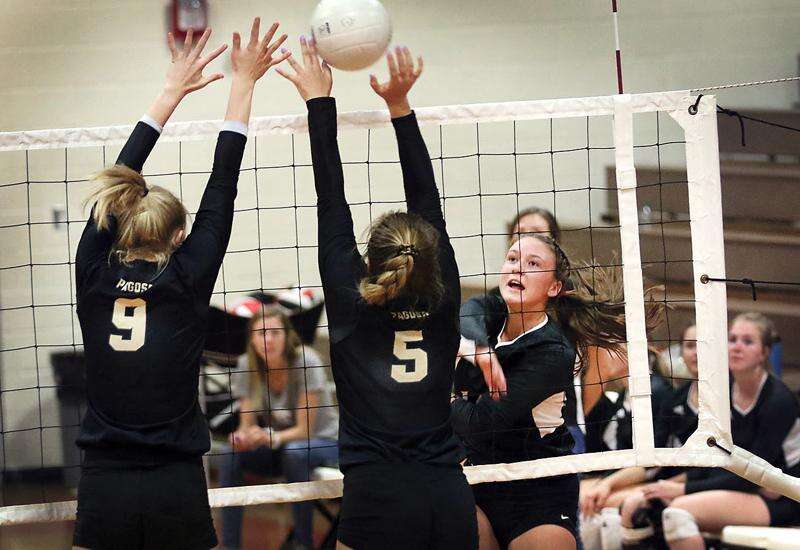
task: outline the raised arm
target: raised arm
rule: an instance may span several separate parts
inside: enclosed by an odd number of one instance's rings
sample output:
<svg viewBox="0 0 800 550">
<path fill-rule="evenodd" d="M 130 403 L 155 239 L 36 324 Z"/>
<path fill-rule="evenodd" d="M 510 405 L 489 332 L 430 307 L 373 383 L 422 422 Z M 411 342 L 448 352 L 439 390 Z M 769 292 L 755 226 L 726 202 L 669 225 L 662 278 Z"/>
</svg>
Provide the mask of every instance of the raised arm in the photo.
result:
<svg viewBox="0 0 800 550">
<path fill-rule="evenodd" d="M 212 170 L 189 236 L 175 255 L 182 264 L 201 297 L 210 297 L 229 241 L 233 219 L 233 209 L 241 163 L 247 138 L 247 125 L 249 121 L 255 84 L 270 68 L 286 59 L 289 54 L 273 55 L 286 38 L 286 34 L 273 41 L 279 23 L 274 23 L 261 41 L 260 39 L 260 19 L 256 18 L 252 24 L 249 43 L 242 49 L 240 33 L 234 33 L 231 56 L 233 75 L 225 120 L 218 138 Z"/>
<path fill-rule="evenodd" d="M 374 75 L 370 75 L 370 83 L 374 91 L 385 101 L 391 117 L 397 140 L 408 211 L 419 215 L 433 226 L 439 233 L 439 261 L 447 295 L 456 306 L 461 303 L 459 274 L 454 252 L 447 232 L 439 195 L 429 154 L 417 122 L 416 116 L 409 106 L 408 93 L 423 72 L 423 58 L 418 58 L 416 68 L 409 49 L 397 47 L 394 52 L 387 53 L 387 61 L 390 77 L 386 83 L 380 83 Z"/>
<path fill-rule="evenodd" d="M 416 69 L 409 49 L 399 47 L 386 55 L 390 77 L 388 82 L 380 83 L 374 75 L 370 75 L 370 82 L 373 89 L 385 102 L 389 110 L 397 139 L 408 211 L 419 214 L 435 227 L 446 237 L 445 225 L 441 209 L 440 199 L 429 154 L 408 99 L 408 93 L 423 72 L 423 59 L 418 57 Z"/>
<path fill-rule="evenodd" d="M 330 95 L 332 88 L 332 73 L 330 67 L 319 59 L 314 43 L 301 37 L 300 42 L 303 60 L 302 64 L 290 57 L 289 62 L 294 74 L 278 69 L 279 73 L 294 84 L 298 92 L 307 105 L 311 152 L 317 199 L 319 269 L 326 300 L 326 307 L 332 341 L 336 341 L 345 336 L 352 327 L 358 281 L 362 275 L 362 263 L 356 246 L 351 213 L 346 199 L 343 173 L 337 139 L 336 103 Z"/>
<path fill-rule="evenodd" d="M 202 70 L 225 50 L 228 45 L 222 44 L 205 57 L 201 54 L 211 34 L 211 29 L 207 29 L 193 47 L 193 33 L 190 28 L 183 48 L 179 50 L 176 46 L 172 34 L 167 34 L 171 53 L 171 63 L 168 69 L 164 87 L 137 124 L 120 153 L 115 164 L 126 166 L 140 173 L 145 162 L 156 143 L 164 125 L 185 96 L 224 76 L 220 73 L 204 76 Z M 111 219 L 101 225 L 108 226 L 104 229 L 98 228 L 93 209 L 79 243 L 76 258 L 76 272 L 78 289 L 82 286 L 87 269 L 96 262 L 107 258 L 116 236 L 116 220 Z"/>
</svg>

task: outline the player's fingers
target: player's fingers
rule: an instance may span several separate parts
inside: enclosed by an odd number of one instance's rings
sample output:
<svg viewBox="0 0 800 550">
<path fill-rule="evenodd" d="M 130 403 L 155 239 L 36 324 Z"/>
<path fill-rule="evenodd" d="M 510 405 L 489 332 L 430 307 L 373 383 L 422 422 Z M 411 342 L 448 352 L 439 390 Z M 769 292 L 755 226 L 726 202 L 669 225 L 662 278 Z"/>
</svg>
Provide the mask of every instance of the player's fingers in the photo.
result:
<svg viewBox="0 0 800 550">
<path fill-rule="evenodd" d="M 405 63 L 405 76 L 409 78 L 413 76 L 414 68 L 414 63 L 409 48 L 405 47 L 403 49 L 403 56 Z"/>
<path fill-rule="evenodd" d="M 184 42 L 183 52 L 186 56 L 191 50 L 194 31 L 193 28 L 190 27 L 187 32 Z"/>
<path fill-rule="evenodd" d="M 291 54 L 291 52 L 286 51 L 286 52 L 271 60 L 269 64 L 270 67 L 278 65 L 284 61 L 290 58 Z"/>
<path fill-rule="evenodd" d="M 391 80 L 394 80 L 398 78 L 398 67 L 394 56 L 390 51 L 387 55 L 387 62 Z"/>
<path fill-rule="evenodd" d="M 315 65 L 319 64 L 319 57 L 316 45 L 316 40 L 311 36 L 308 42 L 309 53 L 311 57 L 312 61 Z"/>
<path fill-rule="evenodd" d="M 212 30 L 211 28 L 206 28 L 195 46 L 192 50 L 190 55 L 194 59 L 200 56 L 201 53 L 210 37 Z"/>
<path fill-rule="evenodd" d="M 292 53 L 285 50 L 281 50 L 284 54 L 288 52 L 290 55 L 287 59 L 289 64 L 296 73 L 298 73 L 302 72 L 303 68 L 302 67 L 291 54 Z"/>
<path fill-rule="evenodd" d="M 223 44 L 219 46 L 207 56 L 199 60 L 199 66 L 201 71 L 205 67 L 212 61 L 224 52 L 227 48 L 227 44 Z"/>
<path fill-rule="evenodd" d="M 424 66 L 423 59 L 420 55 L 417 59 L 417 69 L 414 73 L 414 79 L 419 78 L 423 71 Z"/>
<path fill-rule="evenodd" d="M 264 51 L 268 47 L 274 36 L 279 26 L 279 22 L 273 22 L 263 39 L 261 46 Z"/>
<path fill-rule="evenodd" d="M 250 40 L 247 47 L 256 47 L 259 41 L 260 27 L 260 17 L 255 17 L 253 22 L 251 28 Z"/>
<path fill-rule="evenodd" d="M 375 75 L 371 74 L 370 75 L 370 84 L 372 88 L 375 92 L 379 94 L 381 93 L 380 91 L 381 87 Z"/>
<path fill-rule="evenodd" d="M 308 46 L 308 42 L 305 36 L 301 36 L 300 39 L 301 47 L 301 51 L 303 59 L 304 66 L 307 68 L 311 67 L 313 63 L 313 60 Z"/>
<path fill-rule="evenodd" d="M 398 46 L 395 49 L 394 55 L 397 62 L 398 72 L 401 77 L 405 77 L 407 70 L 406 58 L 402 47 Z"/>
<path fill-rule="evenodd" d="M 238 32 L 234 32 L 232 38 L 232 42 L 234 50 L 235 51 L 236 51 L 240 50 L 241 46 L 241 37 L 239 33 Z"/>
<path fill-rule="evenodd" d="M 285 34 L 283 34 L 273 43 L 269 45 L 266 51 L 266 55 L 270 56 L 287 40 L 288 36 Z"/>
<path fill-rule="evenodd" d="M 178 52 L 175 43 L 174 35 L 169 31 L 167 37 L 168 45 L 171 55 L 171 61 L 174 62 L 178 56 Z"/>
<path fill-rule="evenodd" d="M 203 88 L 212 82 L 224 78 L 224 75 L 221 73 L 216 73 L 202 78 L 199 82 L 192 90 L 198 90 Z"/>
</svg>

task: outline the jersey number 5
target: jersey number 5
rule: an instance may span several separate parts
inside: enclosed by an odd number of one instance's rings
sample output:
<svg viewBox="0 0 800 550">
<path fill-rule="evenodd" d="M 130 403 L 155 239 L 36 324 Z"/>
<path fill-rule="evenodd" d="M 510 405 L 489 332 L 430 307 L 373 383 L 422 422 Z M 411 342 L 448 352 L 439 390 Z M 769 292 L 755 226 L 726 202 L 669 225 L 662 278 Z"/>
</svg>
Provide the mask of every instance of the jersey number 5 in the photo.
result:
<svg viewBox="0 0 800 550">
<path fill-rule="evenodd" d="M 138 350 L 144 345 L 146 328 L 146 303 L 144 299 L 138 298 L 133 299 L 119 298 L 115 302 L 113 311 L 112 322 L 116 328 L 124 330 L 130 330 L 130 336 L 126 339 L 117 334 L 111 334 L 109 338 L 109 344 L 111 348 L 117 351 L 130 352 Z M 132 315 L 127 314 L 128 309 L 132 309 Z"/>
<path fill-rule="evenodd" d="M 421 342 L 423 339 L 421 331 L 417 330 L 395 332 L 394 349 L 394 354 L 396 358 L 402 361 L 413 361 L 410 371 L 405 364 L 393 364 L 391 370 L 391 375 L 394 380 L 401 383 L 410 383 L 422 381 L 427 375 L 428 371 L 428 359 L 426 350 L 418 348 L 409 348 L 407 344 L 415 342 Z"/>
</svg>

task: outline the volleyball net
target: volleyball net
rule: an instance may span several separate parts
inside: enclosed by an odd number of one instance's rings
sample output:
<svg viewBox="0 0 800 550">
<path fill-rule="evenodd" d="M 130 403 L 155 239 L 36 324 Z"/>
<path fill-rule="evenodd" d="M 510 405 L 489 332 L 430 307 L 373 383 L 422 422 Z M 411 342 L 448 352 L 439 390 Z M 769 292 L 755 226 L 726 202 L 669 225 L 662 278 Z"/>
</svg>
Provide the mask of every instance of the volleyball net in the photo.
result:
<svg viewBox="0 0 800 550">
<path fill-rule="evenodd" d="M 506 223 L 532 205 L 552 211 L 562 228 L 561 244 L 575 265 L 585 261 L 585 270 L 619 268 L 624 280 L 627 370 L 619 379 L 602 381 L 603 398 L 610 411 L 606 416 L 577 418 L 590 452 L 552 459 L 465 467 L 470 484 L 645 466 L 724 467 L 758 484 L 798 500 L 800 482 L 736 446 L 731 439 L 727 347 L 726 287 L 706 280 L 725 277 L 715 97 L 693 98 L 689 91 L 421 108 L 416 111 L 432 158 L 450 236 L 457 255 L 464 297 L 480 295 L 495 286 L 508 242 Z M 0 321 L 0 442 L 3 480 L 0 525 L 73 519 L 81 456 L 74 444 L 86 405 L 80 329 L 75 312 L 74 263 L 76 246 L 88 214 L 82 205 L 91 185 L 89 175 L 112 163 L 133 126 L 0 133 Z M 282 304 L 290 312 L 321 311 L 322 294 L 317 267 L 315 195 L 305 115 L 253 118 L 240 178 L 233 233 L 212 300 L 220 320 L 209 339 L 224 342 L 207 353 L 201 373 L 201 396 L 212 424 L 214 445 L 207 461 L 212 472 L 235 455 L 225 435 L 235 427 L 238 410 L 235 378 L 251 374 L 238 358 L 248 337 L 236 314 L 244 296 Z M 386 111 L 340 113 L 339 136 L 347 189 L 361 248 L 365 229 L 382 213 L 405 207 L 395 137 Z M 168 124 L 143 171 L 148 182 L 172 190 L 195 213 L 208 177 L 220 120 Z M 698 428 L 680 448 L 656 447 L 653 426 L 662 421 L 652 403 L 656 383 L 674 387 L 693 380 L 698 382 Z M 212 507 L 340 497 L 341 475 L 324 480 L 209 489 Z M 316 350 L 322 361 L 302 365 L 302 369 L 327 369 L 326 319 L 311 315 L 299 329 L 303 345 Z M 645 324 L 646 287 L 659 284 L 666 314 L 660 328 L 648 337 Z M 698 375 L 685 369 L 675 348 L 689 323 L 697 326 Z M 276 413 L 267 406 L 255 411 L 266 418 Z"/>
</svg>

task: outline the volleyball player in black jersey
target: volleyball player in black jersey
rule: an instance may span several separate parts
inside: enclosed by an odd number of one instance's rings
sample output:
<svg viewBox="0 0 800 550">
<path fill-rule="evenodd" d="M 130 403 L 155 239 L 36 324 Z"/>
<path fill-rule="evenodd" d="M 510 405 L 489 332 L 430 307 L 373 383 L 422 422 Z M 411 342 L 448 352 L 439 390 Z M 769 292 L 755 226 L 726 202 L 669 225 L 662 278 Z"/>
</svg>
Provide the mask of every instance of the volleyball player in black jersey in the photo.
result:
<svg viewBox="0 0 800 550">
<path fill-rule="evenodd" d="M 497 334 L 506 318 L 507 308 L 498 288 L 494 288 L 485 294 L 472 297 L 462 305 L 460 315 L 462 340 L 459 354 L 464 360 L 459 363 L 455 377 L 456 390 L 482 386 L 481 377 L 490 389 L 495 400 L 507 389 L 503 372 L 488 342 L 488 333 Z M 603 416 L 605 411 L 595 409 L 596 405 L 603 400 L 605 391 L 625 389 L 627 381 L 627 362 L 625 354 L 614 353 L 605 348 L 593 346 L 586 349 L 586 357 L 580 359 L 582 367 L 567 395 L 568 406 L 565 412 L 567 426 L 575 441 L 573 453 L 590 451 L 588 429 L 591 425 L 589 414 L 607 424 L 610 416 Z M 544 208 L 530 207 L 520 211 L 507 225 L 508 246 L 512 244 L 525 234 L 537 234 L 550 237 L 558 244 L 561 234 L 561 230 L 553 214 Z M 477 368 L 471 368 L 468 363 L 474 364 Z"/>
<path fill-rule="evenodd" d="M 564 456 L 570 453 L 573 441 L 567 429 L 565 417 L 568 391 L 573 382 L 577 349 L 584 358 L 589 346 L 601 346 L 618 352 L 625 339 L 624 305 L 615 298 L 621 294 L 618 279 L 598 277 L 591 289 L 577 269 L 570 278 L 570 262 L 559 246 L 547 236 L 524 235 L 511 245 L 500 274 L 500 291 L 507 310 L 506 321 L 498 331 L 489 337 L 505 376 L 508 391 L 496 401 L 487 391 L 475 399 L 455 399 L 452 405 L 454 429 L 466 441 L 469 464 L 488 464 Z M 565 475 L 540 479 L 478 484 L 473 487 L 478 513 L 482 548 L 575 548 L 578 498 L 578 475 Z M 657 316 L 650 310 L 649 325 L 653 326 Z M 570 280 L 570 290 L 565 292 L 565 283 Z"/>
<path fill-rule="evenodd" d="M 193 48 L 191 29 L 181 51 L 168 36 L 172 57 L 164 90 L 137 125 L 113 166 L 94 177 L 99 188 L 87 199 L 95 203 L 78 247 L 76 259 L 77 311 L 82 330 L 87 367 L 87 409 L 76 444 L 85 452 L 78 492 L 78 509 L 73 544 L 90 549 L 209 549 L 217 544 L 210 512 L 201 457 L 209 448 L 209 430 L 198 403 L 198 368 L 204 343 L 206 311 L 230 236 L 237 185 L 255 83 L 272 66 L 287 56 L 271 57 L 285 36 L 270 44 L 278 25 L 274 24 L 263 40 L 259 41 L 259 19 L 254 20 L 249 44 L 241 49 L 239 35 L 234 33 L 232 54 L 233 78 L 226 116 L 218 138 L 213 168 L 189 237 L 183 239 L 187 211 L 177 198 L 164 188 L 147 185 L 140 172 L 166 121 L 185 95 L 223 77 L 219 74 L 203 76 L 202 69 L 225 49 L 224 45 L 203 58 L 202 51 L 211 33 L 208 29 Z"/>
<path fill-rule="evenodd" d="M 336 107 L 331 95 L 332 79 L 330 68 L 318 60 L 314 44 L 301 39 L 304 63 L 289 60 L 296 74 L 280 73 L 293 82 L 307 105 L 318 213 L 319 265 L 325 297 L 331 344 L 331 359 L 340 410 L 340 467 L 344 473 L 344 494 L 338 533 L 339 547 L 359 549 L 477 548 L 477 531 L 473 497 L 459 464 L 464 455 L 449 423 L 449 400 L 458 343 L 459 274 L 445 225 L 430 158 L 406 95 L 422 71 L 422 59 L 416 68 L 407 48 L 388 54 L 390 81 L 382 84 L 372 77 L 372 87 L 387 103 L 397 138 L 408 211 L 385 214 L 371 225 L 365 260 L 358 254 L 352 219 L 345 195 L 343 174 L 337 142 Z"/>
</svg>

